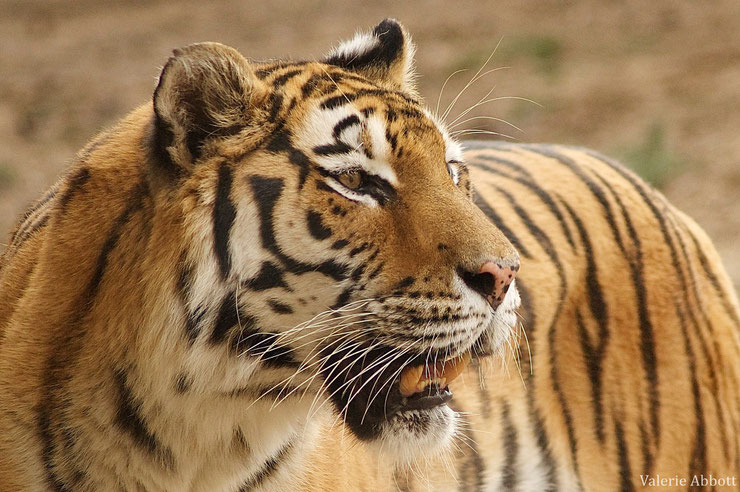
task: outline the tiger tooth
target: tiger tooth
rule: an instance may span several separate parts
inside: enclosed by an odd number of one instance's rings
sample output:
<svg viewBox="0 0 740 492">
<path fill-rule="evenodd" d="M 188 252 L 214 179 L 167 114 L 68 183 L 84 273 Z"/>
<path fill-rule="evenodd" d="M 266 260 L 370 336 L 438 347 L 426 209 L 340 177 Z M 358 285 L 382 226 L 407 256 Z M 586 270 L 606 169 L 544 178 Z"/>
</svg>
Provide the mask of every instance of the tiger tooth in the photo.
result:
<svg viewBox="0 0 740 492">
<path fill-rule="evenodd" d="M 444 388 L 461 373 L 462 373 L 470 359 L 470 353 L 468 352 L 460 356 L 437 362 L 431 365 L 421 365 L 412 367 L 408 367 L 403 370 L 400 379 L 400 392 L 402 397 L 408 397 L 416 393 L 424 391 L 429 385 L 433 384 L 440 388 Z"/>
<path fill-rule="evenodd" d="M 417 387 L 420 382 L 421 376 L 425 366 L 418 366 L 405 368 L 401 375 L 400 384 L 400 392 L 403 397 L 407 397 L 412 395 L 417 392 L 418 392 Z"/>
</svg>

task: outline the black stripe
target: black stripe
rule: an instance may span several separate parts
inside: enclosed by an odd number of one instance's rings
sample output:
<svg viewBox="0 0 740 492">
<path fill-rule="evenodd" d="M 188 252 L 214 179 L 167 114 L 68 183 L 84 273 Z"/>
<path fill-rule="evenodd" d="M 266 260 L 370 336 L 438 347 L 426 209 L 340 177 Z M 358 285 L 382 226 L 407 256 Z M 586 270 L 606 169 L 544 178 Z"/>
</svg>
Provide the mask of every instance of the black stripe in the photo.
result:
<svg viewBox="0 0 740 492">
<path fill-rule="evenodd" d="M 358 116 L 353 114 L 340 120 L 333 128 L 332 134 L 335 140 L 340 138 L 342 131 L 351 126 L 360 124 L 360 120 Z"/>
<path fill-rule="evenodd" d="M 87 297 L 92 300 L 97 293 L 97 290 L 102 280 L 108 261 L 108 257 L 117 244 L 122 232 L 123 227 L 128 223 L 132 215 L 143 206 L 143 200 L 149 191 L 146 182 L 142 181 L 133 190 L 126 209 L 123 212 L 117 219 L 113 226 L 109 235 L 101 250 L 93 276 L 87 288 Z"/>
<path fill-rule="evenodd" d="M 503 166 L 521 175 L 520 177 L 524 177 L 527 181 L 534 182 L 534 178 L 528 170 L 511 160 L 488 154 L 478 154 L 471 156 L 466 156 L 465 164 L 467 165 L 484 169 L 494 169 L 496 168 L 491 168 L 485 164 L 475 162 L 477 159 L 494 163 L 498 166 Z M 494 146 L 489 149 L 494 151 L 501 150 Z M 464 144 L 467 148 L 468 141 Z"/>
<path fill-rule="evenodd" d="M 692 241 L 699 256 L 699 264 L 712 285 L 716 295 L 719 296 L 723 303 L 723 307 L 738 328 L 740 326 L 740 315 L 729 299 L 728 293 L 720 284 L 716 273 L 711 268 L 711 263 L 694 234 L 687 232 Z"/>
<path fill-rule="evenodd" d="M 50 212 L 47 212 L 42 218 L 34 223 L 30 227 L 25 229 L 24 233 L 20 235 L 18 233 L 13 237 L 11 245 L 16 249 L 23 245 L 27 240 L 46 227 L 47 224 L 50 217 Z"/>
<path fill-rule="evenodd" d="M 118 406 L 115 423 L 135 441 L 137 445 L 145 449 L 148 454 L 157 459 L 167 468 L 171 470 L 174 468 L 174 459 L 170 450 L 162 445 L 157 436 L 150 431 L 144 418 L 140 413 L 141 405 L 133 395 L 128 385 L 127 376 L 125 371 L 119 369 L 114 371 L 113 377 L 118 391 Z"/>
<path fill-rule="evenodd" d="M 267 122 L 273 123 L 277 121 L 284 99 L 283 95 L 278 92 L 273 92 L 270 96 L 268 101 L 269 111 Z"/>
<path fill-rule="evenodd" d="M 285 303 L 279 301 L 275 299 L 269 299 L 267 302 L 268 306 L 270 307 L 272 311 L 278 314 L 292 314 L 293 310 L 291 306 Z"/>
<path fill-rule="evenodd" d="M 358 93 L 351 93 L 347 94 L 341 94 L 336 96 L 332 96 L 326 99 L 321 105 L 321 109 L 331 110 L 344 105 L 352 102 L 358 97 Z"/>
<path fill-rule="evenodd" d="M 39 200 L 25 212 L 22 219 L 18 223 L 16 229 L 11 238 L 11 245 L 15 245 L 16 241 L 18 241 L 18 247 L 34 232 L 27 233 L 28 228 L 31 227 L 35 229 L 38 228 L 38 222 L 33 222 L 30 220 L 33 215 L 56 196 L 58 185 L 56 185 L 49 189 L 43 198 Z"/>
<path fill-rule="evenodd" d="M 331 249 L 341 249 L 345 247 L 349 244 L 349 241 L 345 239 L 335 241 L 331 246 Z"/>
<path fill-rule="evenodd" d="M 252 317 L 242 313 L 238 312 L 237 299 L 237 293 L 234 291 L 225 296 L 221 303 L 215 323 L 210 338 L 211 343 L 217 344 L 223 342 L 231 329 L 239 324 L 252 328 L 252 325 L 256 320 Z"/>
<path fill-rule="evenodd" d="M 254 291 L 261 291 L 279 287 L 287 290 L 292 291 L 285 282 L 283 275 L 284 272 L 271 262 L 262 262 L 260 272 L 254 277 L 242 283 L 242 286 Z"/>
<path fill-rule="evenodd" d="M 192 379 L 188 375 L 184 373 L 180 373 L 176 378 L 175 383 L 175 392 L 178 394 L 183 394 L 187 392 L 191 388 L 192 384 Z"/>
<path fill-rule="evenodd" d="M 499 402 L 502 410 L 501 417 L 503 429 L 503 437 L 502 442 L 504 449 L 504 462 L 502 472 L 501 490 L 515 490 L 518 484 L 517 467 L 519 446 L 517 432 L 511 419 L 509 406 L 503 398 Z"/>
<path fill-rule="evenodd" d="M 507 227 L 503 220 L 485 200 L 480 194 L 474 192 L 474 203 L 493 223 L 512 244 L 521 255 L 526 258 L 531 259 L 532 257 L 528 250 L 508 226 Z"/>
<path fill-rule="evenodd" d="M 260 362 L 265 366 L 279 368 L 298 368 L 300 365 L 293 350 L 287 346 L 278 343 L 279 334 L 271 332 L 264 332 L 258 331 L 255 327 L 255 319 L 250 317 L 245 317 L 241 322 L 240 330 L 231 342 L 231 348 L 238 355 L 248 355 L 260 358 Z"/>
<path fill-rule="evenodd" d="M 269 152 L 278 153 L 282 152 L 287 153 L 289 161 L 294 165 L 299 166 L 299 191 L 304 186 L 311 168 L 311 162 L 307 155 L 292 145 L 292 135 L 290 131 L 281 125 L 275 131 L 269 141 L 266 148 Z"/>
<path fill-rule="evenodd" d="M 219 166 L 216 194 L 213 211 L 213 220 L 214 250 L 218 261 L 221 277 L 224 281 L 228 276 L 231 270 L 231 257 L 229 247 L 230 232 L 236 217 L 236 210 L 230 196 L 233 178 L 230 165 L 224 162 Z"/>
<path fill-rule="evenodd" d="M 230 346 L 236 355 L 247 355 L 259 357 L 265 365 L 277 367 L 298 367 L 293 350 L 277 343 L 279 335 L 275 333 L 260 331 L 257 318 L 241 311 L 237 311 L 237 301 L 236 292 L 232 292 L 223 299 L 218 314 L 210 339 L 211 343 L 218 344 L 231 337 Z M 236 332 L 233 336 L 229 337 L 231 330 Z"/>
<path fill-rule="evenodd" d="M 346 305 L 350 298 L 354 290 L 354 287 L 348 287 L 340 293 L 332 307 L 332 309 L 338 309 Z"/>
<path fill-rule="evenodd" d="M 323 240 L 328 238 L 333 234 L 330 228 L 324 225 L 321 214 L 313 210 L 309 210 L 306 217 L 308 230 L 312 237 L 318 240 Z"/>
<path fill-rule="evenodd" d="M 592 247 L 588 234 L 581 220 L 568 203 L 564 202 L 566 209 L 577 228 L 586 258 L 586 291 L 589 301 L 590 310 L 599 327 L 598 340 L 594 347 L 586 330 L 580 311 L 576 310 L 576 323 L 592 389 L 596 435 L 599 441 L 603 444 L 605 440 L 603 413 L 602 386 L 602 366 L 610 338 L 608 309 L 602 293 Z"/>
<path fill-rule="evenodd" d="M 345 143 L 340 141 L 334 142 L 336 143 L 317 146 L 313 148 L 313 152 L 317 155 L 329 156 L 339 154 L 344 154 L 352 152 L 354 148 Z"/>
<path fill-rule="evenodd" d="M 250 182 L 260 215 L 260 236 L 263 247 L 275 255 L 286 270 L 297 275 L 317 271 L 338 281 L 347 279 L 347 267 L 330 260 L 317 264 L 311 264 L 298 261 L 284 254 L 277 243 L 274 231 L 274 208 L 284 188 L 284 181 L 279 178 L 269 178 L 258 176 L 251 176 Z"/>
<path fill-rule="evenodd" d="M 361 245 L 350 250 L 349 255 L 351 257 L 353 257 L 367 249 L 369 245 L 367 242 L 366 242 L 361 244 Z"/>
<path fill-rule="evenodd" d="M 580 311 L 576 308 L 576 327 L 587 370 L 588 377 L 591 385 L 592 401 L 594 408 L 594 422 L 597 439 L 603 444 L 605 439 L 603 411 L 602 388 L 602 364 L 605 353 L 606 345 L 608 338 L 608 331 L 606 338 L 600 333 L 596 348 L 592 344 Z"/>
<path fill-rule="evenodd" d="M 82 167 L 76 171 L 68 178 L 66 187 L 63 194 L 60 199 L 59 204 L 61 213 L 65 212 L 67 206 L 75 194 L 88 182 L 91 177 L 90 169 L 86 167 Z"/>
<path fill-rule="evenodd" d="M 395 153 L 397 149 L 398 143 L 396 134 L 392 134 L 389 128 L 386 128 L 386 130 L 385 135 L 386 139 L 390 145 L 393 153 Z"/>
<path fill-rule="evenodd" d="M 527 177 L 516 176 L 512 176 L 500 170 L 490 166 L 472 161 L 467 163 L 470 166 L 478 168 L 505 178 L 513 180 L 528 188 L 546 205 L 557 220 L 571 248 L 574 249 L 575 245 L 570 229 L 565 221 L 560 209 L 553 200 L 550 194 L 531 179 L 527 179 Z M 490 157 L 498 164 L 505 162 L 516 169 L 521 169 L 521 172 L 529 175 L 527 171 L 511 161 Z M 476 158 L 482 158 L 485 156 L 476 156 Z"/>
<path fill-rule="evenodd" d="M 397 283 L 394 289 L 398 290 L 399 289 L 405 289 L 413 285 L 416 280 L 413 276 L 408 276 L 403 279 Z"/>
<path fill-rule="evenodd" d="M 279 70 L 294 67 L 304 67 L 311 62 L 305 61 L 281 61 L 275 63 L 269 64 L 255 71 L 255 75 L 260 79 L 264 79 Z"/>
<path fill-rule="evenodd" d="M 288 81 L 298 75 L 304 71 L 296 69 L 297 70 L 292 70 L 284 73 L 277 77 L 272 81 L 272 87 L 280 87 L 284 85 Z"/>
<path fill-rule="evenodd" d="M 533 384 L 527 387 L 527 398 L 528 416 L 534 435 L 542 462 L 544 466 L 545 477 L 544 478 L 544 490 L 555 490 L 557 481 L 556 478 L 556 464 L 551 451 L 543 417 L 535 402 L 535 389 Z M 529 344 L 533 346 L 532 340 Z"/>
<path fill-rule="evenodd" d="M 194 342 L 197 338 L 201 331 L 203 320 L 208 310 L 203 306 L 199 306 L 193 311 L 187 311 L 186 316 L 186 333 L 190 342 Z"/>
<path fill-rule="evenodd" d="M 185 313 L 185 328 L 186 334 L 190 343 L 195 341 L 200 331 L 200 324 L 206 312 L 202 306 L 198 306 L 194 311 L 189 310 L 189 292 L 191 280 L 193 273 L 193 266 L 186 262 L 186 254 L 182 253 L 180 263 L 180 271 L 177 277 L 176 289 Z"/>
<path fill-rule="evenodd" d="M 635 491 L 632 481 L 632 474 L 629 459 L 628 448 L 624 437 L 624 433 L 621 422 L 618 418 L 614 419 L 615 434 L 617 445 L 619 461 L 620 489 L 623 492 Z"/>
<path fill-rule="evenodd" d="M 383 269 L 385 264 L 386 263 L 382 262 L 368 275 L 368 280 L 372 280 L 373 279 L 379 275 Z"/>
<path fill-rule="evenodd" d="M 567 400 L 563 392 L 560 382 L 560 371 L 558 366 L 557 357 L 558 349 L 556 345 L 556 330 L 561 315 L 567 289 L 567 284 L 562 265 L 557 257 L 552 259 L 558 273 L 559 283 L 558 303 L 551 323 L 548 329 L 547 338 L 548 353 L 550 368 L 550 376 L 552 389 L 555 394 L 560 405 L 569 443 L 572 467 L 580 489 L 580 475 L 577 454 L 577 440 L 575 434 L 575 428 L 571 411 Z"/>
<path fill-rule="evenodd" d="M 239 492 L 246 492 L 251 491 L 258 487 L 271 477 L 282 463 L 288 457 L 294 446 L 293 440 L 291 439 L 281 448 L 275 456 L 267 460 L 261 469 L 257 471 L 254 475 L 239 488 Z"/>
<path fill-rule="evenodd" d="M 501 194 L 505 196 L 509 204 L 522 221 L 529 232 L 537 241 L 551 259 L 555 260 L 558 256 L 552 242 L 545 232 L 534 222 L 526 211 L 519 204 L 512 194 L 497 186 L 492 187 Z"/>
<path fill-rule="evenodd" d="M 380 97 L 388 101 L 393 100 L 402 104 L 419 104 L 404 94 L 399 92 L 376 88 L 368 88 L 366 89 L 360 89 L 355 92 L 345 92 L 335 96 L 331 96 L 322 102 L 319 108 L 330 110 L 350 103 L 361 97 L 368 96 Z M 416 110 L 412 110 L 405 108 L 408 115 L 411 119 L 420 118 L 424 115 Z"/>
<path fill-rule="evenodd" d="M 701 391 L 697 377 L 696 358 L 687 329 L 684 314 L 677 303 L 675 303 L 676 316 L 679 321 L 688 363 L 687 371 L 690 376 L 696 423 L 694 438 L 694 445 L 692 450 L 688 473 L 688 477 L 698 476 L 710 472 L 707 468 L 706 457 L 707 444 L 706 439 L 706 429 L 701 396 Z"/>
<path fill-rule="evenodd" d="M 654 458 L 650 449 L 651 441 L 647 431 L 645 427 L 645 423 L 641 415 L 638 420 L 638 425 L 639 437 L 641 445 L 641 451 L 643 455 L 643 463 L 642 474 L 646 476 L 652 475 L 651 474 Z"/>
<path fill-rule="evenodd" d="M 310 97 L 316 89 L 323 77 L 323 75 L 317 73 L 313 73 L 309 78 L 301 87 L 301 92 L 303 99 Z"/>
</svg>

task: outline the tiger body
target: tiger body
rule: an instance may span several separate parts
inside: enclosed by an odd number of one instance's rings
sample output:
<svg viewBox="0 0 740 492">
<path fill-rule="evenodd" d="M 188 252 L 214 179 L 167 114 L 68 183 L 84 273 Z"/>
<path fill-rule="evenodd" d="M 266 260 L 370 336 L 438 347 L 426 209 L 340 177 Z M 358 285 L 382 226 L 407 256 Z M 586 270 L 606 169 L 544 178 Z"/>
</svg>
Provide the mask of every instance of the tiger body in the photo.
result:
<svg viewBox="0 0 740 492">
<path fill-rule="evenodd" d="M 411 43 L 398 24 L 386 20 L 371 33 L 339 46 L 324 62 L 254 64 L 221 45 L 196 45 L 176 52 L 165 67 L 153 99 L 82 150 L 70 172 L 32 208 L 18 226 L 0 262 L 0 483 L 2 490 L 485 490 L 629 490 L 644 487 L 640 475 L 736 477 L 740 468 L 740 349 L 737 299 L 715 251 L 701 229 L 628 171 L 589 151 L 567 147 L 470 143 L 465 153 L 416 99 L 409 81 Z M 451 385 L 452 401 L 408 412 L 398 394 L 398 375 L 413 363 L 459 356 L 467 350 L 479 355 Z M 492 259 L 518 276 L 496 303 L 477 268 Z M 518 335 L 517 307 L 526 337 Z"/>
<path fill-rule="evenodd" d="M 522 300 L 524 336 L 518 340 L 518 353 L 503 361 L 484 361 L 472 367 L 454 389 L 453 408 L 469 415 L 454 450 L 446 459 L 417 463 L 415 468 L 388 473 L 366 490 L 598 490 L 663 490 L 648 481 L 657 477 L 687 480 L 683 486 L 663 482 L 667 490 L 737 490 L 740 465 L 740 420 L 737 298 L 709 239 L 696 223 L 668 203 L 663 196 L 622 166 L 586 148 L 468 141 L 465 156 L 480 207 L 517 247 L 523 266 L 517 281 Z M 326 432 L 333 444 L 315 453 L 317 484 L 330 483 L 338 490 L 361 490 L 367 482 L 365 474 L 333 474 L 334 465 L 362 453 Z M 709 477 L 723 480 L 710 486 Z M 366 453 L 358 462 L 373 460 Z"/>
</svg>

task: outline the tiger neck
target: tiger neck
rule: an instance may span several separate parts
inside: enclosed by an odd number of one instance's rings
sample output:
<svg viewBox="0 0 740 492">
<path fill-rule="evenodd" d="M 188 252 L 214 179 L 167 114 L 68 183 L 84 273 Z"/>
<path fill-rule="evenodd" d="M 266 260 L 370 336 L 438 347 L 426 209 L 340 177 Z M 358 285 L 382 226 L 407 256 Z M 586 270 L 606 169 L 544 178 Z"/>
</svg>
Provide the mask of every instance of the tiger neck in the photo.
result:
<svg viewBox="0 0 740 492">
<path fill-rule="evenodd" d="M 310 402 L 287 401 L 277 405 L 271 400 L 257 401 L 245 393 L 206 393 L 193 386 L 186 388 L 175 388 L 175 394 L 161 394 L 151 383 L 136 378 L 140 369 L 128 371 L 115 370 L 113 380 L 117 404 L 114 426 L 129 439 L 120 440 L 128 447 L 127 453 L 133 462 L 140 462 L 142 469 L 149 469 L 149 474 L 138 472 L 138 480 L 147 488 L 205 490 L 254 489 L 264 482 L 279 483 L 288 475 L 294 476 L 301 457 L 312 447 L 318 428 L 317 422 L 309 419 Z"/>
</svg>

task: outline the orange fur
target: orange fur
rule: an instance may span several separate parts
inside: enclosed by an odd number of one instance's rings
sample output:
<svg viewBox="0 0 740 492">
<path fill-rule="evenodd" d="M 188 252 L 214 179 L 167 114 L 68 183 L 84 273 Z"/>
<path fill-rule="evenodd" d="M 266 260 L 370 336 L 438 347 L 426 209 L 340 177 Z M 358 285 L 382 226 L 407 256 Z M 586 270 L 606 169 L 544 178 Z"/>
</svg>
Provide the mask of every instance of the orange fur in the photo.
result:
<svg viewBox="0 0 740 492">
<path fill-rule="evenodd" d="M 469 144 L 457 183 L 449 175 L 451 141 L 412 95 L 410 39 L 396 23 L 385 20 L 368 39 L 360 37 L 328 58 L 360 53 L 334 62 L 252 64 L 231 48 L 210 43 L 177 50 L 164 71 L 154 98 L 82 150 L 69 173 L 21 221 L 0 261 L 0 489 L 5 490 L 223 490 L 299 488 L 309 490 L 448 490 L 452 489 L 589 490 L 641 489 L 641 475 L 736 477 L 740 466 L 740 333 L 737 299 L 712 244 L 698 226 L 630 172 L 591 151 L 562 146 Z M 409 301 L 419 317 L 430 317 L 432 302 L 475 295 L 455 285 L 456 271 L 476 271 L 484 259 L 517 265 L 517 248 L 523 266 L 515 284 L 522 298 L 521 326 L 491 358 L 478 358 L 452 387 L 457 429 L 449 449 L 397 451 L 412 442 L 389 435 L 359 439 L 331 404 L 322 381 L 305 368 L 326 363 L 317 346 L 336 334 L 321 326 L 327 312 L 363 316 L 350 302 Z M 393 190 L 357 198 L 350 190 L 333 188 L 329 143 L 342 149 L 345 128 L 357 119 L 359 145 L 341 152 L 393 185 Z M 404 317 L 394 324 L 373 317 L 385 336 L 405 334 Z M 243 334 L 255 326 L 255 337 L 270 331 L 271 355 Z M 351 65 L 374 49 L 388 64 Z M 282 268 L 266 278 L 258 275 L 271 261 Z M 509 328 L 491 320 L 491 340 Z M 345 120 L 324 119 L 346 109 Z M 470 350 L 472 341 L 446 350 Z"/>
</svg>

